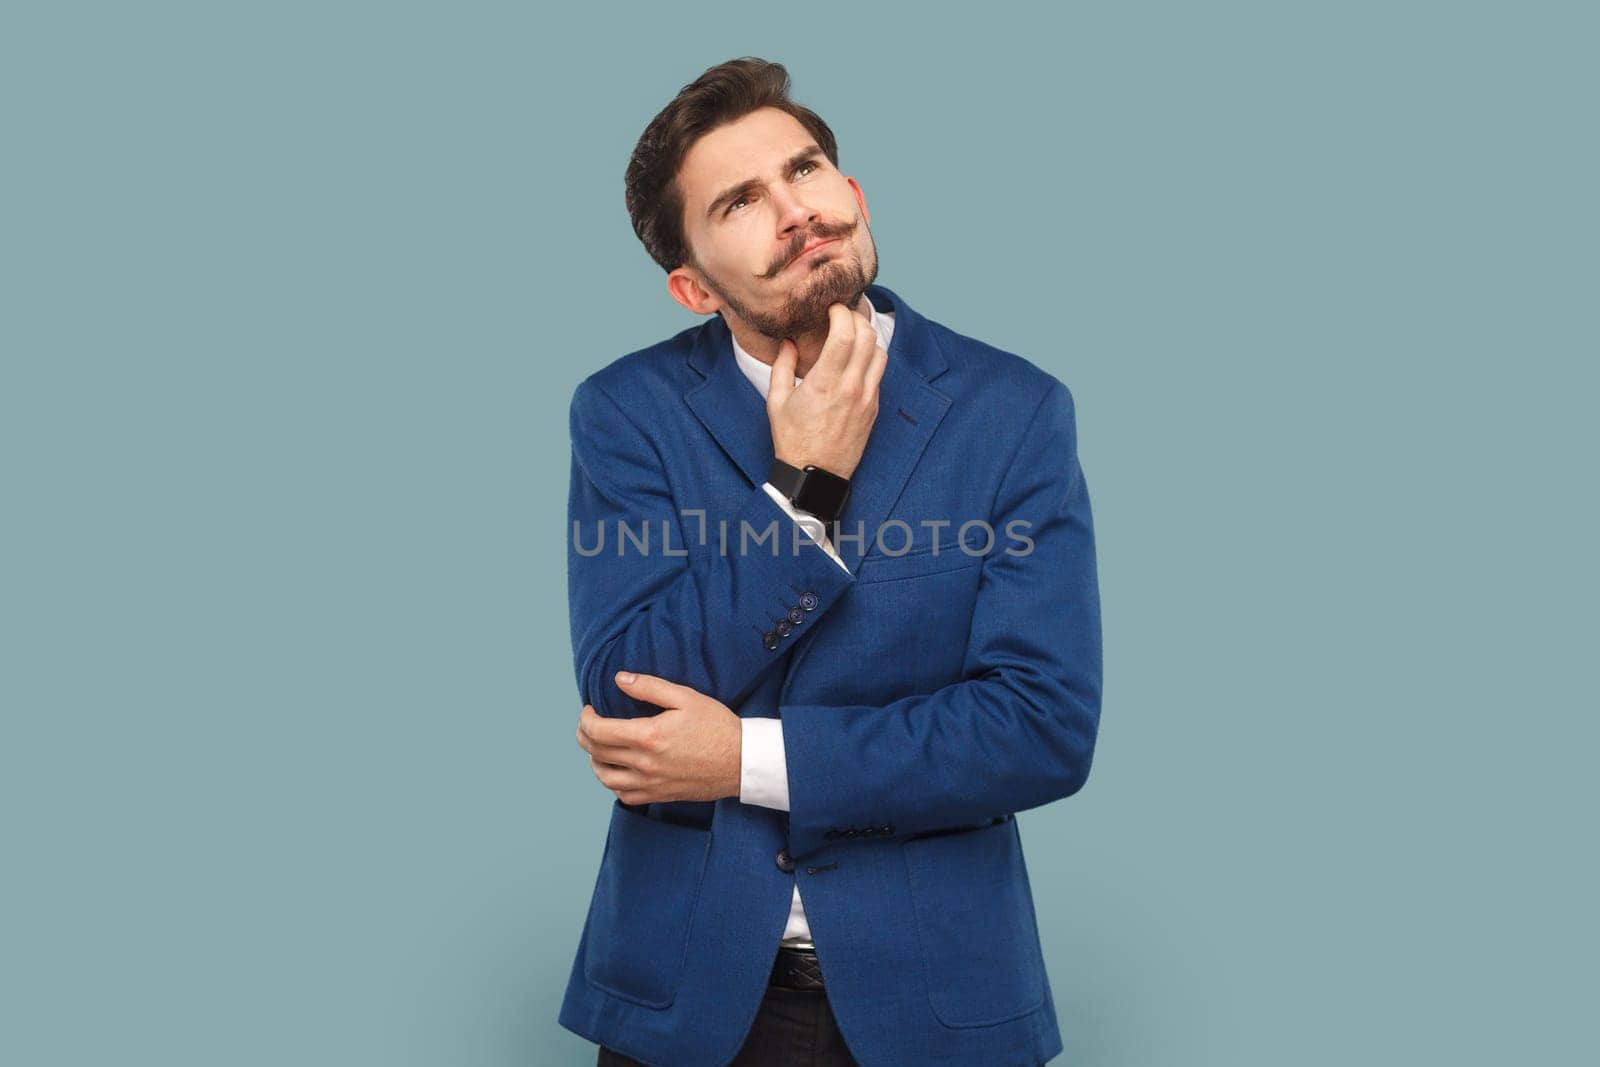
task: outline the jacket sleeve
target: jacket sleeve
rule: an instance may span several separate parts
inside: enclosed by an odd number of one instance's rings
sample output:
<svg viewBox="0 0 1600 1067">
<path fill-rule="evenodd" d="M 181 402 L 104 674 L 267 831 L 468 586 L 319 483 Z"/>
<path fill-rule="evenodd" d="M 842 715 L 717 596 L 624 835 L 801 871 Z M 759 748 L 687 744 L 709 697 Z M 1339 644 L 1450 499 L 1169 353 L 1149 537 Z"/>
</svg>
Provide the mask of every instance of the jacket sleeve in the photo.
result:
<svg viewBox="0 0 1600 1067">
<path fill-rule="evenodd" d="M 1098 727 L 1102 682 L 1101 620 L 1090 503 L 1076 448 L 1074 404 L 1068 388 L 1056 380 L 1040 402 L 997 492 L 992 520 L 997 548 L 985 555 L 961 680 L 931 693 L 904 697 L 885 706 L 784 705 L 780 709 L 789 791 L 789 852 L 798 857 L 841 837 L 906 835 L 979 822 L 1042 805 L 1077 792 L 1087 780 Z M 1031 548 L 1006 536 L 1013 529 L 1032 540 Z"/>
<path fill-rule="evenodd" d="M 760 484 L 751 487 L 734 515 L 701 514 L 705 501 L 675 500 L 657 447 L 592 378 L 577 387 L 570 406 L 571 468 L 569 487 L 567 572 L 570 628 L 580 698 L 602 715 L 627 718 L 655 714 L 662 709 L 623 694 L 613 680 L 619 669 L 651 674 L 688 686 L 734 707 L 804 628 L 815 625 L 854 582 L 854 577 L 812 539 Z M 800 609 L 801 624 L 787 622 L 793 609 Z"/>
<path fill-rule="evenodd" d="M 824 549 L 840 568 L 848 571 L 848 567 L 831 544 L 826 535 L 824 525 L 816 515 L 797 508 L 774 486 L 769 481 L 761 486 L 782 510 L 798 523 L 802 523 L 802 530 Z M 813 529 L 807 529 L 803 522 L 809 521 L 813 525 Z"/>
</svg>

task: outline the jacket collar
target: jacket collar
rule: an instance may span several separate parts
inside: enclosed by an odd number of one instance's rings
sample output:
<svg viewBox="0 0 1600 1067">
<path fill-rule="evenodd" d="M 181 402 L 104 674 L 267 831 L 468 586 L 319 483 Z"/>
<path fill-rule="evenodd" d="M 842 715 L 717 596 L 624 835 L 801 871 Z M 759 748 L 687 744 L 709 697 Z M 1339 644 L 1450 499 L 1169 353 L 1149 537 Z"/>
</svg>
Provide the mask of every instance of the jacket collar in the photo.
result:
<svg viewBox="0 0 1600 1067">
<path fill-rule="evenodd" d="M 912 471 L 951 404 L 951 398 L 931 385 L 949 366 L 928 322 L 886 286 L 870 285 L 865 293 L 876 309 L 895 313 L 895 326 L 879 388 L 879 411 L 860 464 L 852 477 L 851 495 L 841 520 L 844 536 L 864 532 L 864 545 L 842 538 L 836 548 L 853 573 L 862 557 L 873 552 L 878 528 L 896 503 Z M 736 364 L 730 331 L 719 314 L 706 322 L 697 333 L 688 362 L 704 378 L 686 391 L 685 402 L 754 488 L 766 481 L 774 457 L 769 424 L 762 396 Z"/>
</svg>

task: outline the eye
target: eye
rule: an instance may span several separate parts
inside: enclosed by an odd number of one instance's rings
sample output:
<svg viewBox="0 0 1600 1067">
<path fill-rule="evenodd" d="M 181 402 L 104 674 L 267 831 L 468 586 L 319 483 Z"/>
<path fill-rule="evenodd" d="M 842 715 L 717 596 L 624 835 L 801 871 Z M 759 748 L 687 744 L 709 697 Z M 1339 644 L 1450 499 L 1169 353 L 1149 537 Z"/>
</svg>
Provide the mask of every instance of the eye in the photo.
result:
<svg viewBox="0 0 1600 1067">
<path fill-rule="evenodd" d="M 808 168 L 813 172 L 821 166 L 817 160 L 813 159 L 803 162 L 795 168 L 795 173 L 799 174 Z M 728 204 L 723 215 L 732 214 L 736 206 L 744 202 L 748 199 L 748 195 L 742 195 Z"/>
</svg>

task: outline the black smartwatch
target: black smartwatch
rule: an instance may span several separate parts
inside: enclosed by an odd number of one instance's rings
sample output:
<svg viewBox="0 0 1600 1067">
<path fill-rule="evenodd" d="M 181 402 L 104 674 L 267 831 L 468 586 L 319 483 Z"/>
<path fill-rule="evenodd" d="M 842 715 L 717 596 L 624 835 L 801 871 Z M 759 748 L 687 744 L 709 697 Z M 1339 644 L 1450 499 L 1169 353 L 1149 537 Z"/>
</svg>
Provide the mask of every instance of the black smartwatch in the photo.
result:
<svg viewBox="0 0 1600 1067">
<path fill-rule="evenodd" d="M 775 458 L 767 480 L 784 495 L 799 510 L 811 513 L 829 525 L 836 523 L 843 512 L 851 492 L 850 480 L 809 464 L 803 470 Z"/>
</svg>

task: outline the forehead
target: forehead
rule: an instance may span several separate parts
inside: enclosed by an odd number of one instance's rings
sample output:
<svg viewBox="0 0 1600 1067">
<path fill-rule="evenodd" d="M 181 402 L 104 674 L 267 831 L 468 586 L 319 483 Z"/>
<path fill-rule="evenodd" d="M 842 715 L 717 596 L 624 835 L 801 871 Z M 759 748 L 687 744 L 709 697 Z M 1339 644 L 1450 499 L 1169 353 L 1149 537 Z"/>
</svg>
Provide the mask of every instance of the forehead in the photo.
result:
<svg viewBox="0 0 1600 1067">
<path fill-rule="evenodd" d="M 686 210 L 691 220 L 702 216 L 711 200 L 727 187 L 750 178 L 765 178 L 795 152 L 814 141 L 814 137 L 790 114 L 774 108 L 762 108 L 703 135 L 689 150 L 680 166 L 679 180 L 684 196 Z"/>
</svg>

